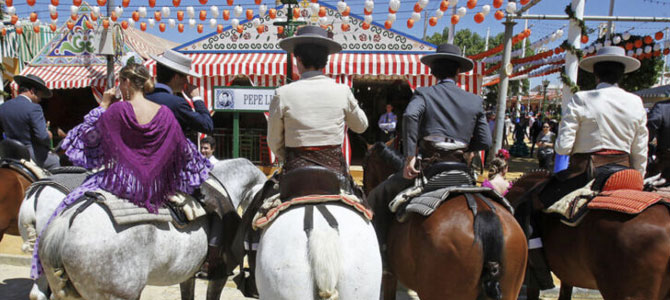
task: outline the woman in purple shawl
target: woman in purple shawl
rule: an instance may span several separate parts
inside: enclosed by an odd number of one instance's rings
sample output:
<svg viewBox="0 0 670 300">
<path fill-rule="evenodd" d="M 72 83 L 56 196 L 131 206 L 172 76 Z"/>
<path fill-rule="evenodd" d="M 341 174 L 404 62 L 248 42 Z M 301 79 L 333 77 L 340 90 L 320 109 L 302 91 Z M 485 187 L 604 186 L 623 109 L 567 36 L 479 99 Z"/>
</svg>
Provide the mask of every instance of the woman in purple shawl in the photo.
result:
<svg viewBox="0 0 670 300">
<path fill-rule="evenodd" d="M 125 101 L 116 102 L 114 88 L 105 92 L 100 107 L 94 109 L 84 118 L 84 122 L 69 132 L 62 145 L 72 163 L 97 172 L 67 196 L 55 211 L 48 223 L 57 215 L 87 192 L 102 189 L 155 213 L 169 197 L 177 192 L 190 194 L 205 181 L 212 166 L 210 162 L 202 156 L 193 143 L 187 139 L 170 109 L 145 99 L 143 94 L 153 91 L 153 81 L 147 69 L 143 65 L 131 64 L 121 69 L 119 75 L 119 88 Z M 34 279 L 41 275 L 42 270 L 38 255 L 38 240 L 35 245 L 31 275 Z"/>
</svg>

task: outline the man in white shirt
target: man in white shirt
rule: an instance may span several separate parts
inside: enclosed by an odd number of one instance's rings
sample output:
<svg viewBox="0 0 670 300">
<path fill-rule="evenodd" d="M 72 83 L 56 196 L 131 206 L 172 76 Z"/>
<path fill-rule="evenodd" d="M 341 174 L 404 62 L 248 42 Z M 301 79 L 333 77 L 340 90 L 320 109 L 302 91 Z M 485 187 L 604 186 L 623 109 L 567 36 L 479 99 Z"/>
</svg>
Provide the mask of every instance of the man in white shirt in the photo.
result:
<svg viewBox="0 0 670 300">
<path fill-rule="evenodd" d="M 644 176 L 647 162 L 647 153 L 648 131 L 646 126 L 647 116 L 640 97 L 618 87 L 617 83 L 625 74 L 639 69 L 640 63 L 637 59 L 626 56 L 622 47 L 602 47 L 595 56 L 586 58 L 580 62 L 580 68 L 594 73 L 597 84 L 596 90 L 577 92 L 572 99 L 563 104 L 563 114 L 555 147 L 556 153 L 570 156 L 570 161 L 567 169 L 556 174 L 556 178 L 542 194 L 541 200 L 551 192 L 554 201 L 570 192 L 577 186 L 586 184 L 595 174 L 596 168 L 609 164 L 616 164 L 636 169 Z"/>
</svg>

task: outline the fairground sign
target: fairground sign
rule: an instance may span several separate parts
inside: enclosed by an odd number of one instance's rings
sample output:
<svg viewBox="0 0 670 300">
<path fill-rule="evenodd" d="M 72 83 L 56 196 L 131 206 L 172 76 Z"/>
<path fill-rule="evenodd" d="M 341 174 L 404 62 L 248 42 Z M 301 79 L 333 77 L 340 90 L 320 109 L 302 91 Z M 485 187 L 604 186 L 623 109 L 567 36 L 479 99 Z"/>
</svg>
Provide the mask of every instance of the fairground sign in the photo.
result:
<svg viewBox="0 0 670 300">
<path fill-rule="evenodd" d="M 275 87 L 251 87 L 229 86 L 218 86 L 213 89 L 214 110 L 217 111 L 231 112 L 248 111 L 268 111 L 271 102 L 275 94 Z"/>
</svg>

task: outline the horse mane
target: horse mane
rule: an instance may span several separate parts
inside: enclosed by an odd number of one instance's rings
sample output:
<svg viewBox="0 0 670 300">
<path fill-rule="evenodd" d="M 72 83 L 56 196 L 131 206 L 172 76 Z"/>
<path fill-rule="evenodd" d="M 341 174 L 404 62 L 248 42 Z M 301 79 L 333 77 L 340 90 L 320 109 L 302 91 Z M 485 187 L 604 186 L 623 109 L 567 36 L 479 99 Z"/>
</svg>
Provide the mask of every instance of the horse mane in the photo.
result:
<svg viewBox="0 0 670 300">
<path fill-rule="evenodd" d="M 385 161 L 389 162 L 392 168 L 396 171 L 400 170 L 404 165 L 404 160 L 401 154 L 389 147 L 383 142 L 376 142 L 369 150 L 367 154 L 364 159 L 364 165 L 367 165 L 367 160 L 373 153 L 377 153 L 380 158 Z"/>
<path fill-rule="evenodd" d="M 523 195 L 529 190 L 535 187 L 539 183 L 552 175 L 551 171 L 544 169 L 534 169 L 530 171 L 525 173 L 517 180 L 513 184 L 506 196 L 506 197 L 512 204 L 514 206 L 518 205 L 519 198 Z"/>
</svg>

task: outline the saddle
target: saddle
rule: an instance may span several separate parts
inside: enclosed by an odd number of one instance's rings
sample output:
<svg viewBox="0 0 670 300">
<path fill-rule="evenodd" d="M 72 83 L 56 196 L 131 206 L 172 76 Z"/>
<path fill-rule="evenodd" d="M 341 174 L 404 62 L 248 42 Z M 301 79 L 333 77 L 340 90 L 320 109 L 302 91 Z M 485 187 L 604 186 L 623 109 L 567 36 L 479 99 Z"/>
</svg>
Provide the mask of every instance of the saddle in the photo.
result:
<svg viewBox="0 0 670 300">
<path fill-rule="evenodd" d="M 470 171 L 465 163 L 457 162 L 443 161 L 431 165 L 424 170 L 414 186 L 407 188 L 396 196 L 389 204 L 389 208 L 391 212 L 395 213 L 399 222 L 403 222 L 407 220 L 409 213 L 414 213 L 424 216 L 430 216 L 441 204 L 457 195 L 461 194 L 465 195 L 468 205 L 475 215 L 477 211 L 477 205 L 471 194 L 477 194 L 490 208 L 494 210 L 494 206 L 490 201 L 492 200 L 506 207 L 509 211 L 513 212 L 513 208 L 506 199 L 490 188 L 476 186 L 474 178 L 470 175 Z"/>
<path fill-rule="evenodd" d="M 288 201 L 294 198 L 309 195 L 338 195 L 343 184 L 344 179 L 341 175 L 334 172 L 327 168 L 318 166 L 308 166 L 297 168 L 287 172 L 281 176 L 281 180 L 279 186 L 279 192 L 280 198 L 284 201 Z"/>
<path fill-rule="evenodd" d="M 6 159 L 4 158 L 12 159 L 17 161 L 24 160 L 29 161 L 31 158 L 29 148 L 18 141 L 11 139 L 5 139 L 0 142 L 0 158 Z"/>
<path fill-rule="evenodd" d="M 11 158 L 7 158 L 3 157 L 0 161 L 0 168 L 8 168 L 13 170 L 17 172 L 30 181 L 31 183 L 37 181 L 50 175 L 49 171 L 46 170 L 39 167 L 31 161 L 23 159 L 18 160 Z"/>
</svg>

